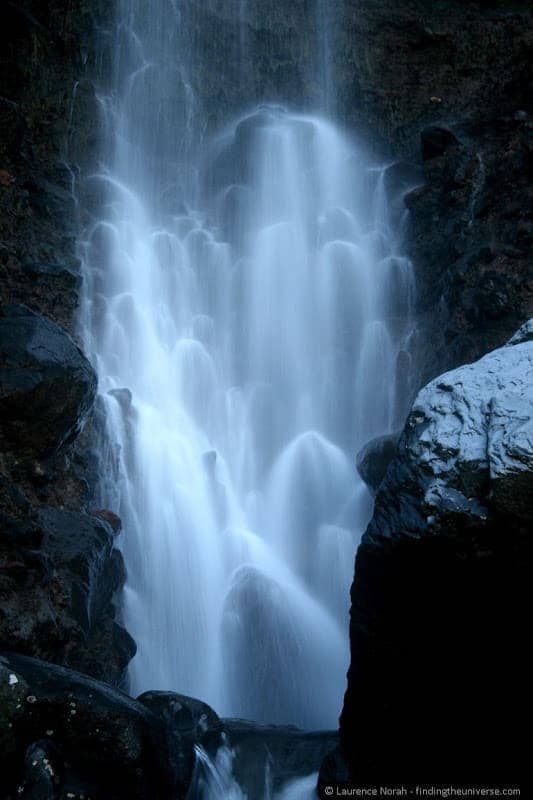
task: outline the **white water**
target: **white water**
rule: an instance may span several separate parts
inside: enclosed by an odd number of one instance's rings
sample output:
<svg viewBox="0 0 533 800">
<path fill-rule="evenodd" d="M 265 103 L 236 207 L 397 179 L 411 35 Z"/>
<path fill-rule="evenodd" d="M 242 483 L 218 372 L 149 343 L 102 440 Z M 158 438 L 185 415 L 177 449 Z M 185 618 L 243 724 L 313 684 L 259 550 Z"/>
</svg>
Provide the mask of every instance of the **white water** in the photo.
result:
<svg viewBox="0 0 533 800">
<path fill-rule="evenodd" d="M 200 746 L 195 748 L 196 763 L 194 773 L 188 793 L 188 800 L 248 800 L 247 796 L 238 785 L 233 776 L 234 751 L 227 745 L 221 746 L 212 760 Z M 271 800 L 268 797 L 261 800 Z"/>
<path fill-rule="evenodd" d="M 354 455 L 361 445 L 395 425 L 396 364 L 406 326 L 399 323 L 413 298 L 410 265 L 398 256 L 387 213 L 383 170 L 370 164 L 362 149 L 323 118 L 264 106 L 244 115 L 198 147 L 202 118 L 187 82 L 187 63 L 178 59 L 179 15 L 162 17 L 169 3 L 151 2 L 149 15 L 140 0 L 124 0 L 116 47 L 117 86 L 114 96 L 101 99 L 111 148 L 99 178 L 109 198 L 105 217 L 93 224 L 82 247 L 87 279 L 82 318 L 86 347 L 96 364 L 113 442 L 117 442 L 118 482 L 102 476 L 104 499 L 123 519 L 122 546 L 128 573 L 124 597 L 124 622 L 139 646 L 129 672 L 133 694 L 149 689 L 169 689 L 203 698 L 222 715 L 315 728 L 336 727 L 348 663 L 347 613 L 354 552 L 371 510 L 370 496 L 355 472 Z M 106 394 L 125 386 L 132 392 L 131 408 L 125 394 Z"/>
<path fill-rule="evenodd" d="M 235 753 L 227 743 L 219 748 L 214 758 L 210 758 L 206 752 L 200 747 L 196 747 L 196 762 L 195 769 L 188 795 L 186 800 L 253 800 L 241 788 L 233 776 L 233 763 L 235 759 Z M 318 773 L 314 773 L 287 781 L 278 792 L 273 791 L 271 778 L 268 768 L 265 768 L 265 788 L 258 800 L 314 800 L 317 796 L 316 788 Z"/>
</svg>

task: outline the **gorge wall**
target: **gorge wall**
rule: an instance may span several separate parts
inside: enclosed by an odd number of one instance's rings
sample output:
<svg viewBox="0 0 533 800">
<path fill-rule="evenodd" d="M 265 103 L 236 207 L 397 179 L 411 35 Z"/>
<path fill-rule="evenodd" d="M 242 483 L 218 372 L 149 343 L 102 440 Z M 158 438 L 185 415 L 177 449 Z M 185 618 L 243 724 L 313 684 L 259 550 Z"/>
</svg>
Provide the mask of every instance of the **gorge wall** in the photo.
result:
<svg viewBox="0 0 533 800">
<path fill-rule="evenodd" d="M 532 304 L 531 266 L 527 256 L 531 241 L 532 190 L 526 175 L 531 168 L 532 123 L 531 114 L 531 85 L 532 13 L 526 2 L 429 2 L 425 0 L 404 0 L 400 3 L 364 0 L 347 4 L 337 53 L 340 104 L 348 124 L 360 121 L 383 138 L 392 155 L 423 165 L 423 185 L 408 194 L 405 201 L 410 213 L 409 249 L 417 272 L 420 334 L 418 359 L 420 383 L 457 364 L 480 357 L 487 350 L 502 344 L 531 313 Z"/>
<path fill-rule="evenodd" d="M 357 554 L 350 626 L 352 658 L 340 727 L 345 764 L 325 763 L 322 778 L 367 781 L 519 782 L 525 762 L 514 720 L 524 687 L 522 639 L 527 566 L 531 558 L 527 535 L 527 483 L 531 478 L 531 406 L 526 396 L 530 356 L 525 343 L 520 354 L 511 347 L 498 350 L 480 362 L 440 377 L 419 394 L 377 497 L 374 515 Z M 418 150 L 425 182 L 405 196 L 409 217 L 409 250 L 417 273 L 418 293 L 417 363 L 420 383 L 503 344 L 531 313 L 530 218 L 533 198 L 527 176 L 531 168 L 531 11 L 518 4 L 434 3 L 410 2 L 386 4 L 366 2 L 354 9 L 355 63 L 352 91 L 365 122 L 380 131 L 397 155 L 410 161 Z M 521 442 L 518 460 L 507 461 L 507 445 L 516 434 Z M 498 439 L 506 454 L 497 455 Z"/>
<path fill-rule="evenodd" d="M 331 63 L 332 111 L 349 129 L 366 133 L 377 152 L 394 163 L 389 178 L 404 194 L 409 212 L 408 247 L 416 269 L 419 295 L 414 353 L 418 384 L 504 344 L 532 312 L 532 277 L 527 258 L 532 241 L 530 184 L 532 124 L 530 71 L 533 11 L 524 2 L 334 0 L 323 7 L 333 26 L 325 44 L 315 22 L 315 0 L 250 0 L 241 18 L 226 2 L 183 0 L 183 12 L 194 32 L 198 60 L 191 66 L 192 85 L 213 129 L 232 113 L 263 99 L 313 109 L 323 89 L 321 74 L 309 70 L 310 50 L 326 46 Z M 120 523 L 94 505 L 94 439 L 101 434 L 94 372 L 76 345 L 75 315 L 81 279 L 75 241 L 101 200 L 87 179 L 98 164 L 100 137 L 97 91 L 109 70 L 108 38 L 114 4 L 95 0 L 14 1 L 5 3 L 0 84 L 0 265 L 2 284 L 0 371 L 0 514 L 0 647 L 74 668 L 96 678 L 119 685 L 135 645 L 118 622 L 112 599 L 124 580 L 121 556 L 112 545 Z M 396 776 L 402 759 L 413 768 L 427 758 L 429 778 L 435 778 L 430 747 L 395 750 L 406 730 L 399 721 L 414 713 L 406 698 L 420 710 L 425 697 L 440 698 L 427 708 L 419 730 L 434 730 L 436 716 L 446 713 L 447 723 L 438 743 L 461 765 L 468 737 L 477 737 L 494 706 L 486 705 L 497 685 L 514 683 L 507 658 L 521 632 L 522 618 L 514 615 L 521 601 L 524 513 L 500 504 L 487 523 L 478 507 L 488 501 L 487 466 L 477 473 L 482 488 L 466 511 L 454 494 L 442 517 L 426 508 L 407 453 L 417 421 L 405 433 L 398 458 L 378 496 L 376 514 L 357 562 L 357 583 L 353 590 L 352 670 L 341 730 L 351 773 L 370 779 L 392 752 Z M 452 637 L 470 652 L 484 639 L 463 686 Z M 485 646 L 494 639 L 499 654 L 469 702 L 475 669 L 484 674 L 491 657 Z M 411 538 L 409 525 L 423 526 L 435 516 L 439 536 Z M 422 662 L 420 643 L 432 629 L 447 633 L 449 646 L 441 656 L 438 636 L 433 632 Z M 466 704 L 478 722 L 458 736 L 454 713 L 464 722 Z M 396 509 L 390 496 L 399 490 L 407 505 Z M 510 742 L 504 759 L 512 772 L 515 762 Z M 513 723 L 498 705 L 501 730 Z M 519 690 L 512 688 L 510 709 L 520 702 Z M 459 634 L 448 626 L 461 619 Z M 405 600 L 389 614 L 399 595 Z"/>
<path fill-rule="evenodd" d="M 525 758 L 515 724 L 525 678 L 521 673 L 527 563 L 531 557 L 527 536 L 527 483 L 531 478 L 531 399 L 528 394 L 529 344 L 505 347 L 473 365 L 439 377 L 419 394 L 388 470 L 382 458 L 378 470 L 386 474 L 377 495 L 374 515 L 357 553 L 350 628 L 352 658 L 341 724 L 341 763 L 333 757 L 322 768 L 323 785 L 332 780 L 434 782 L 520 782 Z M 416 270 L 418 287 L 418 327 L 415 348 L 419 384 L 505 343 L 531 313 L 530 221 L 533 196 L 527 176 L 531 169 L 531 75 L 532 13 L 521 3 L 404 2 L 400 4 L 363 2 L 354 4 L 350 40 L 359 42 L 353 53 L 351 96 L 364 124 L 381 133 L 393 153 L 407 162 L 420 161 L 424 181 L 405 195 L 409 216 L 408 248 Z M 517 435 L 520 453 L 508 459 Z M 374 452 L 383 453 L 383 443 L 375 443 Z"/>
<path fill-rule="evenodd" d="M 533 463 L 531 368 L 533 352 L 529 322 L 507 344 L 475 362 L 439 376 L 418 393 L 396 451 L 377 494 L 374 515 L 358 549 L 352 595 L 351 628 L 352 659 L 341 723 L 341 746 L 351 780 L 358 782 L 396 781 L 413 783 L 520 783 L 525 757 L 517 720 L 525 684 L 526 597 L 531 550 L 528 532 L 531 522 L 530 503 Z M 325 783 L 344 772 L 333 761 L 322 771 Z"/>
<path fill-rule="evenodd" d="M 135 650 L 131 638 L 116 621 L 112 598 L 124 579 L 122 559 L 112 542 L 119 529 L 103 516 L 88 513 L 96 510 L 90 487 L 95 461 L 92 445 L 99 424 L 95 407 L 96 375 L 72 337 L 81 281 L 80 262 L 76 255 L 77 238 L 90 212 L 83 190 L 85 176 L 96 166 L 99 149 L 99 121 L 94 84 L 100 65 L 96 57 L 96 26 L 105 24 L 104 4 L 62 3 L 25 3 L 7 3 L 2 35 L 3 65 L 0 92 L 2 131 L 0 137 L 0 203 L 2 299 L 1 319 L 1 495 L 2 535 L 0 541 L 0 646 L 72 666 L 116 684 Z M 82 437 L 77 436 L 88 419 Z"/>
</svg>

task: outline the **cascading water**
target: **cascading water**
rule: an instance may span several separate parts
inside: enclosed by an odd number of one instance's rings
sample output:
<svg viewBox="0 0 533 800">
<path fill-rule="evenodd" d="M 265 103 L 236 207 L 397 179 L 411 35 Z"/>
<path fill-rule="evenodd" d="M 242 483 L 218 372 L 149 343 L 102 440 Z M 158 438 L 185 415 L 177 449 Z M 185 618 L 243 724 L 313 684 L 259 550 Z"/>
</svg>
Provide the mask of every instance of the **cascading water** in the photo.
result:
<svg viewBox="0 0 533 800">
<path fill-rule="evenodd" d="M 105 500 L 121 514 L 125 531 L 121 541 L 129 577 L 124 594 L 124 620 L 139 647 L 130 669 L 132 692 L 167 688 L 203 698 L 222 715 L 315 728 L 336 727 L 348 662 L 347 614 L 354 553 L 372 507 L 369 494 L 355 471 L 353 453 L 369 439 L 394 428 L 397 361 L 412 293 L 410 265 L 399 257 L 387 213 L 383 170 L 372 166 L 362 149 L 321 118 L 266 105 L 248 113 L 199 146 L 203 119 L 188 84 L 179 14 L 175 3 L 122 1 L 116 45 L 116 92 L 101 101 L 112 149 L 100 176 L 109 200 L 105 216 L 91 227 L 83 246 L 87 285 L 81 320 L 88 350 L 96 363 L 111 436 L 118 446 L 118 483 L 101 482 Z"/>
<path fill-rule="evenodd" d="M 196 765 L 190 788 L 188 793 L 187 800 L 249 800 L 247 795 L 241 788 L 233 777 L 233 762 L 235 754 L 228 745 L 224 744 L 219 749 L 215 757 L 211 759 L 202 748 L 196 747 Z M 287 781 L 278 792 L 273 792 L 269 773 L 267 768 L 265 776 L 265 787 L 260 800 L 313 800 L 316 796 L 317 773 Z"/>
</svg>

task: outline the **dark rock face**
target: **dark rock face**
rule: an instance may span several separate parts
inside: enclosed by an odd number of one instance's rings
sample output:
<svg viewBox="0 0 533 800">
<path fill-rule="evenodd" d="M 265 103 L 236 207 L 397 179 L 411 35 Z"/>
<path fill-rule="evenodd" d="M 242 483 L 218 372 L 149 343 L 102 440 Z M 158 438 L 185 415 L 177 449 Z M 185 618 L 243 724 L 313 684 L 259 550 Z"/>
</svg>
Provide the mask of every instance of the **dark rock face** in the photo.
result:
<svg viewBox="0 0 533 800">
<path fill-rule="evenodd" d="M 121 554 L 113 548 L 112 521 L 89 516 L 82 511 L 90 495 L 84 475 L 88 474 L 88 452 L 76 451 L 75 439 L 92 408 L 96 391 L 96 377 L 92 368 L 68 334 L 53 321 L 22 306 L 5 306 L 0 317 L 0 444 L 2 449 L 0 495 L 0 646 L 72 666 L 111 683 L 119 682 L 135 648 L 130 636 L 115 622 L 114 595 L 122 586 L 125 576 Z"/>
<path fill-rule="evenodd" d="M 491 2 L 405 0 L 401 3 L 367 0 L 354 3 L 347 0 L 335 4 L 332 67 L 338 95 L 338 111 L 350 125 L 365 128 L 382 150 L 407 161 L 423 162 L 425 184 L 406 198 L 411 213 L 407 247 L 416 269 L 418 288 L 419 345 L 417 352 L 420 385 L 451 367 L 478 358 L 491 349 L 502 345 L 519 325 L 533 313 L 532 273 L 529 257 L 533 195 L 527 172 L 531 171 L 532 131 L 530 65 L 533 53 L 533 12 L 529 3 L 498 0 Z"/>
<path fill-rule="evenodd" d="M 362 0 L 356 4 L 347 0 L 337 5 L 342 9 L 335 32 L 339 47 L 334 60 L 341 109 L 354 120 L 359 119 L 392 145 L 397 155 L 410 156 L 417 151 L 420 133 L 426 126 L 479 118 L 490 119 L 496 113 L 504 114 L 526 108 L 530 78 L 529 62 L 532 42 L 530 4 L 522 0 L 496 0 L 485 2 L 450 0 L 405 0 L 401 3 L 375 0 Z"/>
<path fill-rule="evenodd" d="M 131 637 L 115 621 L 114 595 L 123 584 L 125 573 L 121 554 L 113 548 L 113 534 L 108 523 L 82 513 L 44 507 L 35 516 L 18 519 L 4 514 L 0 544 L 0 599 L 0 647 L 14 649 L 27 654 L 70 666 L 113 683 L 120 681 L 126 666 L 136 649 Z"/>
<path fill-rule="evenodd" d="M 0 412 L 2 419 L 0 431 L 5 449 L 15 449 L 19 457 L 42 457 L 52 454 L 76 435 L 93 403 L 96 392 L 96 376 L 90 364 L 66 332 L 50 320 L 37 314 L 22 306 L 7 306 L 0 317 Z"/>
<path fill-rule="evenodd" d="M 95 27 L 106 25 L 114 5 L 97 0 L 50 1 L 44 4 L 38 0 L 10 0 L 3 4 L 1 43 L 3 66 L 0 77 L 0 111 L 2 119 L 0 142 L 0 276 L 4 302 L 23 303 L 71 330 L 80 286 L 79 261 L 76 254 L 76 237 L 85 212 L 81 198 L 81 179 L 85 171 L 91 171 L 96 163 L 100 143 L 98 111 L 94 83 L 103 60 L 96 50 Z"/>
<path fill-rule="evenodd" d="M 398 439 L 398 434 L 391 434 L 378 437 L 367 443 L 357 455 L 356 463 L 359 474 L 372 491 L 376 493 L 386 473 L 389 464 L 394 456 Z"/>
<path fill-rule="evenodd" d="M 103 684 L 67 669 L 7 652 L 0 657 L 0 767 L 2 774 L 2 798 L 73 798 L 90 797 L 94 800 L 124 800 L 139 799 L 170 800 L 184 797 L 189 776 L 180 771 L 180 764 L 192 758 L 192 743 L 182 744 L 183 750 L 176 751 L 177 740 L 171 740 L 165 723 L 144 705 Z"/>
<path fill-rule="evenodd" d="M 350 628 L 352 660 L 341 724 L 342 753 L 354 780 L 460 781 L 521 781 L 521 738 L 516 721 L 525 688 L 526 587 L 529 582 L 531 550 L 531 491 L 533 487 L 533 350 L 530 322 L 504 347 L 471 364 L 440 376 L 419 393 L 376 499 L 375 513 L 357 553 Z"/>
<path fill-rule="evenodd" d="M 502 344 L 519 324 L 533 312 L 533 275 L 529 255 L 532 233 L 528 222 L 533 206 L 533 193 L 527 176 L 530 171 L 533 140 L 533 117 L 515 112 L 489 122 L 459 123 L 455 130 L 456 138 L 441 142 L 442 152 L 428 151 L 429 142 L 424 143 L 426 185 L 407 196 L 406 201 L 411 211 L 410 248 L 417 270 L 421 327 L 420 360 L 422 375 L 426 378 L 461 361 L 478 358 L 486 351 Z"/>
<path fill-rule="evenodd" d="M 2 283 L 0 307 L 0 646 L 68 665 L 113 683 L 119 683 L 136 646 L 116 620 L 113 599 L 124 580 L 122 556 L 114 549 L 112 527 L 118 530 L 117 519 L 90 517 L 87 512 L 101 505 L 93 495 L 99 463 L 95 452 L 106 432 L 100 404 L 94 405 L 96 381 L 95 373 L 70 336 L 82 281 L 76 250 L 79 232 L 97 210 L 99 200 L 84 178 L 94 171 L 101 146 L 95 84 L 109 67 L 100 45 L 115 5 L 101 0 L 41 3 L 36 0 L 11 0 L 4 4 L 1 33 L 3 67 L 0 77 L 0 276 Z M 37 775 L 35 793 L 40 792 Z"/>
</svg>

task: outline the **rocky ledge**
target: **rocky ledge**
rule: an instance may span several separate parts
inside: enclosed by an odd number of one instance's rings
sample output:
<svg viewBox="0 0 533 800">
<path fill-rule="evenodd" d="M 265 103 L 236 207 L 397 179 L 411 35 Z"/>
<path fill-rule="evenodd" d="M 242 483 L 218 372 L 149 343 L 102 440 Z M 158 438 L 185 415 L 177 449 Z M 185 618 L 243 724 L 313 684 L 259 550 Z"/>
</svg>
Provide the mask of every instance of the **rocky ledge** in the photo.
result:
<svg viewBox="0 0 533 800">
<path fill-rule="evenodd" d="M 376 498 L 375 512 L 357 553 L 351 612 L 351 664 L 341 724 L 341 749 L 323 765 L 322 780 L 333 777 L 362 781 L 422 781 L 520 782 L 522 761 L 520 720 L 525 688 L 526 591 L 530 573 L 533 475 L 533 322 L 523 326 L 508 344 L 477 361 L 438 377 L 419 392 Z"/>
<path fill-rule="evenodd" d="M 179 800 L 187 792 L 194 765 L 194 748 L 198 724 L 197 703 L 177 695 L 165 697 L 163 703 L 144 703 L 74 671 L 20 655 L 5 653 L 0 658 L 0 764 L 3 800 L 21 797 L 31 800 L 143 800 Z"/>
</svg>

